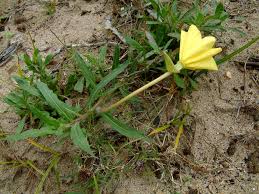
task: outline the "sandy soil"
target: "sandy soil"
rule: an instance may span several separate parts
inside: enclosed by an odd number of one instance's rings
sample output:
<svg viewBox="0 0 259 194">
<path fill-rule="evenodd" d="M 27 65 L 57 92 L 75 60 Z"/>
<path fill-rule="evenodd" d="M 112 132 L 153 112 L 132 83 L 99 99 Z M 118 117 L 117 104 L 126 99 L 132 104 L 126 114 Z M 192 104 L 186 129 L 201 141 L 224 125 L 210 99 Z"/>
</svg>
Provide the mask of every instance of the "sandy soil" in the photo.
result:
<svg viewBox="0 0 259 194">
<path fill-rule="evenodd" d="M 167 149 L 168 154 L 178 165 L 172 165 L 170 170 L 172 175 L 171 180 L 166 181 L 157 179 L 155 175 L 143 176 L 133 175 L 129 177 L 122 177 L 112 192 L 118 194 L 147 194 L 154 193 L 158 194 L 175 192 L 192 194 L 199 193 L 259 193 L 259 153 L 259 137 L 258 70 L 247 68 L 234 61 L 245 62 L 250 56 L 259 56 L 258 43 L 243 53 L 232 61 L 223 65 L 218 72 L 210 73 L 200 79 L 199 90 L 186 97 L 185 101 L 192 104 L 192 117 L 189 122 L 189 130 L 186 130 L 182 139 L 188 147 L 185 156 L 190 162 L 179 160 Z M 45 52 L 56 51 L 62 46 L 49 29 L 53 30 L 60 38 L 68 44 L 74 44 L 105 40 L 104 21 L 112 12 L 112 2 L 103 0 L 93 1 L 79 0 L 71 1 L 65 0 L 59 1 L 56 13 L 52 16 L 47 16 L 41 3 L 35 0 L 5 0 L 0 2 L 0 16 L 6 14 L 10 15 L 11 19 L 5 26 L 5 32 L 0 32 L 0 50 L 7 46 L 8 41 L 13 42 L 18 40 L 22 42 L 22 49 L 18 52 L 32 52 L 28 34 L 24 32 L 29 30 L 34 38 L 39 49 Z M 258 2 L 250 0 L 251 1 L 225 1 L 225 7 L 232 17 L 227 26 L 240 26 L 248 36 L 242 37 L 237 33 L 233 32 L 223 33 L 219 43 L 227 54 L 257 35 L 259 25 Z M 38 180 L 38 176 L 28 169 L 0 169 L 0 193 L 6 194 L 13 193 L 33 193 L 34 187 Z M 0 162 L 12 159 L 28 159 L 34 162 L 43 169 L 47 169 L 50 154 L 43 153 L 24 142 L 19 142 L 11 145 L 0 141 Z M 71 145 L 67 144 L 63 146 L 56 146 L 56 149 L 61 150 L 67 153 L 60 162 L 62 185 L 62 193 L 71 189 L 71 180 L 78 168 L 73 162 L 73 158 L 76 153 Z M 0 69 L 0 97 L 6 95 L 15 87 L 10 77 L 16 70 L 16 64 L 17 56 Z M 0 129 L 6 132 L 10 132 L 14 130 L 19 119 L 4 103 L 0 102 Z M 54 177 L 51 176 L 46 182 L 44 189 L 46 193 L 58 193 L 57 188 L 53 185 Z M 54 139 L 41 140 L 46 146 L 55 143 Z M 7 30 L 13 34 L 9 39 L 5 36 Z M 22 18 L 22 22 L 16 22 Z"/>
</svg>

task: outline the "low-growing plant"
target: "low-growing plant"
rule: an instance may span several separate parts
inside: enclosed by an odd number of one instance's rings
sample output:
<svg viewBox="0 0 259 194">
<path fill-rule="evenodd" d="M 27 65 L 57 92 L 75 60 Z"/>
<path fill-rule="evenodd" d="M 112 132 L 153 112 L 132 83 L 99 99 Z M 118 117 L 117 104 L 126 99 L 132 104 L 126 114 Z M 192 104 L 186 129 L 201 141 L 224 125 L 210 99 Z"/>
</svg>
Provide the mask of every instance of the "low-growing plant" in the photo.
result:
<svg viewBox="0 0 259 194">
<path fill-rule="evenodd" d="M 186 121 L 191 109 L 188 107 L 179 111 L 172 120 L 153 130 L 147 135 L 148 130 L 138 130 L 127 124 L 132 121 L 130 117 L 122 121 L 123 116 L 113 114 L 114 110 L 127 101 L 135 105 L 142 101 L 135 96 L 170 76 L 173 81 L 174 91 L 183 93 L 197 87 L 197 77 L 207 70 L 218 70 L 216 66 L 229 60 L 257 41 L 259 37 L 255 38 L 239 49 L 215 62 L 213 56 L 220 52 L 221 48 L 213 48 L 216 38 L 209 36 L 202 38 L 199 28 L 207 35 L 211 34 L 216 30 L 223 30 L 222 24 L 228 16 L 222 4 L 216 4 L 211 12 L 201 9 L 197 0 L 191 9 L 183 13 L 177 9 L 176 0 L 168 4 L 163 4 L 155 0 L 149 0 L 146 9 L 148 15 L 143 16 L 148 25 L 145 33 L 138 31 L 139 36 L 126 37 L 126 41 L 129 46 L 128 55 L 122 59 L 119 44 L 115 47 L 112 59 L 107 60 L 107 52 L 110 48 L 103 46 L 97 56 L 88 52 L 85 57 L 75 50 L 68 50 L 69 55 L 75 66 L 74 71 L 67 76 L 65 88 L 60 88 L 60 75 L 50 71 L 48 67 L 53 59 L 52 54 L 42 58 L 38 49 L 34 47 L 34 51 L 31 57 L 26 54 L 21 57 L 25 64 L 25 68 L 18 75 L 13 77 L 17 84 L 17 89 L 5 97 L 4 101 L 14 108 L 22 118 L 14 134 L 3 134 L 1 138 L 10 141 L 16 141 L 31 138 L 38 138 L 51 135 L 56 136 L 61 140 L 69 139 L 99 165 L 93 169 L 88 180 L 87 185 L 97 191 L 99 186 L 104 184 L 110 178 L 122 170 L 131 169 L 131 164 L 135 163 L 140 159 L 145 162 L 159 156 L 157 147 L 152 144 L 152 135 L 162 132 L 172 127 L 179 129 L 174 145 L 175 152 L 179 144 L 180 137 L 183 132 Z M 145 85 L 136 90 L 136 86 L 129 83 L 144 73 L 152 75 L 143 81 Z M 149 141 L 150 147 L 145 146 L 137 140 Z M 103 123 L 109 124 L 114 131 L 104 127 Z M 52 165 L 56 165 L 59 155 L 53 159 Z M 188 32 L 183 31 L 184 26 L 190 26 Z M 151 80 L 147 85 L 145 80 Z M 125 149 L 122 156 L 119 154 Z M 39 190 L 43 187 L 41 182 Z M 76 91 L 76 95 L 71 94 Z M 156 79 L 154 75 L 158 75 Z"/>
</svg>

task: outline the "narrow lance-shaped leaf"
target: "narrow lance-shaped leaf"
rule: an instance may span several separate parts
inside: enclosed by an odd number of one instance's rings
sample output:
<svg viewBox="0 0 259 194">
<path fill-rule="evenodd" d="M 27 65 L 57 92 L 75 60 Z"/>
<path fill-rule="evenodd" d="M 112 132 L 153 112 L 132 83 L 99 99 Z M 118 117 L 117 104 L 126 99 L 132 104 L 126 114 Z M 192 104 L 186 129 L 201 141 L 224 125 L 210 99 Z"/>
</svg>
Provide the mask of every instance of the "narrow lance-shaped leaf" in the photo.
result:
<svg viewBox="0 0 259 194">
<path fill-rule="evenodd" d="M 27 80 L 18 76 L 14 76 L 13 78 L 17 83 L 20 88 L 26 92 L 27 92 L 32 95 L 35 96 L 39 97 L 41 96 L 40 93 L 35 87 L 31 86 Z"/>
<path fill-rule="evenodd" d="M 9 94 L 5 97 L 4 98 L 4 102 L 12 106 L 16 106 L 14 107 L 19 108 L 21 109 L 26 108 L 26 103 L 21 95 L 20 95 L 15 92 L 13 92 Z"/>
<path fill-rule="evenodd" d="M 53 56 L 54 55 L 50 54 L 46 56 L 44 63 L 45 67 L 47 65 L 49 65 L 53 58 Z"/>
<path fill-rule="evenodd" d="M 125 62 L 125 63 L 121 65 L 117 68 L 115 69 L 109 74 L 103 78 L 101 82 L 97 85 L 95 89 L 91 94 L 88 101 L 88 106 L 91 107 L 94 102 L 98 97 L 101 93 L 101 90 L 109 83 L 114 79 L 121 73 L 122 73 L 129 64 L 129 62 Z"/>
<path fill-rule="evenodd" d="M 81 77 L 77 82 L 74 87 L 74 90 L 80 93 L 82 93 L 84 88 L 84 77 Z"/>
<path fill-rule="evenodd" d="M 98 58 L 98 62 L 100 67 L 102 67 L 104 65 L 105 59 L 107 52 L 107 46 L 103 46 L 102 48 L 101 46 L 100 52 Z"/>
<path fill-rule="evenodd" d="M 40 91 L 43 96 L 49 105 L 54 109 L 62 116 L 66 118 L 68 120 L 72 120 L 77 114 L 73 109 L 73 107 L 72 107 L 58 99 L 57 95 L 53 93 L 53 91 L 49 89 L 47 85 L 44 83 L 39 81 L 38 83 L 37 81 L 37 87 Z"/>
<path fill-rule="evenodd" d="M 39 118 L 43 123 L 44 121 L 44 125 L 45 124 L 52 126 L 56 128 L 58 128 L 60 125 L 59 121 L 54 118 L 50 116 L 48 112 L 39 110 L 39 109 L 33 106 L 30 106 L 30 109 L 35 117 Z"/>
<path fill-rule="evenodd" d="M 82 72 L 83 75 L 86 80 L 89 84 L 91 88 L 95 88 L 96 84 L 95 77 L 93 73 L 86 62 L 85 61 L 80 55 L 78 52 L 74 52 L 73 57 L 76 63 Z"/>
<path fill-rule="evenodd" d="M 94 156 L 94 155 L 91 149 L 88 141 L 86 136 L 83 132 L 82 128 L 80 127 L 78 123 L 74 125 L 71 129 L 70 135 L 72 140 L 74 144 L 84 151 L 93 156 Z"/>
<path fill-rule="evenodd" d="M 131 46 L 133 48 L 140 52 L 144 51 L 144 47 L 139 43 L 135 40 L 129 37 L 126 37 L 125 39 L 127 44 Z"/>
<path fill-rule="evenodd" d="M 42 137 L 44 136 L 56 134 L 56 131 L 50 128 L 49 128 L 45 127 L 47 128 L 37 129 L 32 129 L 25 131 L 24 132 L 12 135 L 8 135 L 6 138 L 6 140 L 11 141 L 18 141 L 30 138 Z"/>
<path fill-rule="evenodd" d="M 111 115 L 107 113 L 102 113 L 101 115 L 104 121 L 112 126 L 113 129 L 123 135 L 130 138 L 143 139 L 147 139 L 147 137 L 141 132 L 135 129 L 128 126 L 124 123 L 115 118 Z"/>
<path fill-rule="evenodd" d="M 25 124 L 26 117 L 27 116 L 23 117 L 22 121 L 21 119 L 16 129 L 16 134 L 20 134 L 24 128 Z"/>
<path fill-rule="evenodd" d="M 152 34 L 151 33 L 151 32 L 146 31 L 146 36 L 151 47 L 158 53 L 160 52 L 160 50 Z"/>
</svg>

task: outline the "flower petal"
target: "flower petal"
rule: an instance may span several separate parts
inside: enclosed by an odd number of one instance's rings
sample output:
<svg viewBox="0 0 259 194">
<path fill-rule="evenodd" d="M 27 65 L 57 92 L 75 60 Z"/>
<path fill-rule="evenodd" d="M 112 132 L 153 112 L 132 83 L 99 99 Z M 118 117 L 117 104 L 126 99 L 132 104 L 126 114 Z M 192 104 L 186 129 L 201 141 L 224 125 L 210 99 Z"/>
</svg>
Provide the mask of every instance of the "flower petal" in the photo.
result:
<svg viewBox="0 0 259 194">
<path fill-rule="evenodd" d="M 192 63 L 187 64 L 183 64 L 185 69 L 195 70 L 198 69 L 216 70 L 218 70 L 218 69 L 217 65 L 215 61 L 212 57 L 207 57 L 209 58 L 206 58 L 202 60 Z"/>
<path fill-rule="evenodd" d="M 184 57 L 184 49 L 186 48 L 187 44 L 187 32 L 186 32 L 182 30 L 181 32 L 180 47 L 179 59 L 182 60 Z"/>
<path fill-rule="evenodd" d="M 202 53 L 207 51 L 212 48 L 216 41 L 216 38 L 211 36 L 207 36 L 209 37 L 206 37 L 197 42 L 195 40 L 195 45 L 192 44 L 194 43 L 190 43 L 188 44 L 192 45 L 191 49 L 190 49 L 186 51 L 182 51 L 186 53 L 185 55 L 186 57 L 184 59 L 185 61 L 183 61 L 184 63 L 187 60 L 188 60 L 193 57 L 196 57 Z"/>
<path fill-rule="evenodd" d="M 203 60 L 207 58 L 212 57 L 221 52 L 223 50 L 220 48 L 213 48 L 206 50 L 198 55 L 195 56 L 195 55 L 192 57 L 184 61 L 186 64 L 191 63 L 197 62 Z"/>
<path fill-rule="evenodd" d="M 184 49 L 182 49 L 183 56 L 180 60 L 184 61 L 193 55 L 193 51 L 197 50 L 201 44 L 202 39 L 201 34 L 197 27 L 195 25 L 191 25 L 186 35 L 185 40 Z"/>
</svg>

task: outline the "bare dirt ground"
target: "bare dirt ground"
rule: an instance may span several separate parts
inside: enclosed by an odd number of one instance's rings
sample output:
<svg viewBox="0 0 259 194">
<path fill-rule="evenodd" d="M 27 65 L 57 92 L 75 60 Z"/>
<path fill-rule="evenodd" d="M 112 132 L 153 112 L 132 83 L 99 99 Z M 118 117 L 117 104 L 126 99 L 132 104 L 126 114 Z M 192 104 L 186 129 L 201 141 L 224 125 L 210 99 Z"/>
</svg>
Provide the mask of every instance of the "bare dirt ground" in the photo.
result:
<svg viewBox="0 0 259 194">
<path fill-rule="evenodd" d="M 183 100 L 192 104 L 192 118 L 182 138 L 186 160 L 178 159 L 170 170 L 171 176 L 170 181 L 164 182 L 162 177 L 157 178 L 154 174 L 141 176 L 137 175 L 123 176 L 114 186 L 113 190 L 105 193 L 128 194 L 167 194 L 176 192 L 192 194 L 199 193 L 259 193 L 259 97 L 259 77 L 258 70 L 248 67 L 244 67 L 244 63 L 252 56 L 259 56 L 258 42 L 232 61 L 222 65 L 218 72 L 210 73 L 200 79 L 199 89 Z M 56 12 L 52 17 L 45 14 L 43 5 L 35 0 L 1 0 L 0 5 L 0 15 L 7 15 L 12 16 L 5 26 L 5 30 L 0 33 L 0 50 L 6 47 L 8 42 L 21 41 L 23 46 L 18 52 L 32 52 L 30 40 L 26 32 L 30 31 L 38 48 L 45 53 L 58 50 L 62 45 L 49 30 L 53 31 L 68 44 L 82 44 L 91 42 L 102 41 L 106 39 L 106 32 L 104 28 L 104 21 L 112 12 L 114 2 L 102 0 L 94 1 L 79 0 L 71 1 L 67 0 L 59 1 Z M 225 53 L 229 53 L 257 35 L 259 24 L 259 5 L 257 1 L 243 1 L 225 1 L 225 6 L 231 17 L 228 26 L 239 26 L 248 36 L 242 37 L 236 32 L 228 32 L 220 34 L 219 45 L 223 47 Z M 5 169 L 0 166 L 0 194 L 18 193 L 33 193 L 35 186 L 39 180 L 36 174 L 27 168 Z M 20 142 L 13 144 L 0 143 L 0 162 L 12 159 L 27 159 L 36 162 L 43 170 L 48 167 L 50 155 L 33 148 L 26 142 Z M 61 193 L 73 190 L 75 184 L 73 175 L 79 170 L 72 158 L 77 154 L 71 145 L 65 143 L 65 146 L 56 146 L 56 149 L 67 153 L 61 160 L 60 164 L 62 185 Z M 15 55 L 12 60 L 0 68 L 0 97 L 6 95 L 15 87 L 10 78 L 12 74 L 16 72 L 16 64 L 17 58 Z M 6 132 L 14 131 L 19 119 L 4 103 L 0 102 L 0 129 Z M 50 176 L 45 185 L 44 189 L 45 193 L 59 193 L 54 183 L 54 177 Z M 55 139 L 40 140 L 46 145 L 51 145 Z M 168 149 L 168 157 L 175 157 Z"/>
</svg>

